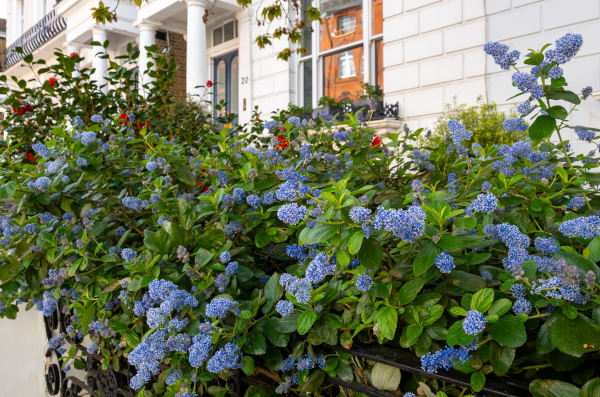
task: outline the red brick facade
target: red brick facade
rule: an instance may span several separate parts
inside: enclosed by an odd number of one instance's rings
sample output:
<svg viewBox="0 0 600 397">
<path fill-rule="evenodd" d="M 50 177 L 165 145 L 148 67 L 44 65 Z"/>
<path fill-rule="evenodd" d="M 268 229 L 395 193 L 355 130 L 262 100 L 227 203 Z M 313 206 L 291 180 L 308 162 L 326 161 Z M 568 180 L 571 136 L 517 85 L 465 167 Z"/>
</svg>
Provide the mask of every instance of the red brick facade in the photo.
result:
<svg viewBox="0 0 600 397">
<path fill-rule="evenodd" d="M 160 54 L 165 48 L 169 48 L 169 56 L 174 59 L 177 66 L 177 69 L 170 92 L 178 98 L 183 99 L 186 97 L 186 42 L 181 34 L 170 32 L 165 32 L 164 39 L 156 38 L 156 45 Z"/>
</svg>

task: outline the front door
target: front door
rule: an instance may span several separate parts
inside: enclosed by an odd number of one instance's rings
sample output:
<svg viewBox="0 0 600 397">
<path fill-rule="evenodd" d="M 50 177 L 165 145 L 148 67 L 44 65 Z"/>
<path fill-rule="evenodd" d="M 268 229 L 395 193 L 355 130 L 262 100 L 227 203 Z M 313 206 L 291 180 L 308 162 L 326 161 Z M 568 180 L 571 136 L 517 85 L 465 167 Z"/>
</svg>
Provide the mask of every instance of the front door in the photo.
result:
<svg viewBox="0 0 600 397">
<path fill-rule="evenodd" d="M 237 51 L 225 55 L 214 58 L 214 78 L 216 85 L 213 96 L 214 105 L 225 102 L 225 108 L 228 113 L 235 113 L 237 121 L 238 107 L 239 85 L 239 59 Z M 215 109 L 215 116 L 217 115 Z"/>
</svg>

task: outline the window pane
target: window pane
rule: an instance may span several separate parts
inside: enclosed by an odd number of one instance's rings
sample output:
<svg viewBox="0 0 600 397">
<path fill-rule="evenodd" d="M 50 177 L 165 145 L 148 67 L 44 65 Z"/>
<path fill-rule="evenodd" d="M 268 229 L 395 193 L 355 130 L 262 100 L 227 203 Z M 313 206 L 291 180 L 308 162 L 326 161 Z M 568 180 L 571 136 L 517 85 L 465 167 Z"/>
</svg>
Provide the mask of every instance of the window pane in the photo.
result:
<svg viewBox="0 0 600 397">
<path fill-rule="evenodd" d="M 224 41 L 228 41 L 233 39 L 234 37 L 234 22 L 232 21 L 224 25 Z"/>
<path fill-rule="evenodd" d="M 215 46 L 222 43 L 223 41 L 223 36 L 222 38 L 223 32 L 222 26 L 213 30 L 213 46 Z"/>
<path fill-rule="evenodd" d="M 322 0 L 320 8 L 322 18 L 322 22 L 320 26 L 321 37 L 320 38 L 320 50 L 323 51 L 362 40 L 362 0 Z"/>
<path fill-rule="evenodd" d="M 239 92 L 239 61 L 237 56 L 231 61 L 231 98 L 230 109 L 232 113 L 238 114 L 239 106 L 238 108 L 239 102 L 238 104 Z"/>
<path fill-rule="evenodd" d="M 312 31 L 311 26 L 312 22 L 308 21 L 308 24 L 303 31 L 302 36 L 302 46 L 307 49 L 306 55 L 310 55 L 312 52 Z M 306 11 L 312 4 L 312 0 L 302 0 L 302 16 L 306 21 Z"/>
<path fill-rule="evenodd" d="M 378 87 L 383 88 L 383 40 L 378 40 L 374 42 L 375 48 L 375 83 Z"/>
<path fill-rule="evenodd" d="M 226 64 L 224 60 L 220 60 L 217 67 L 216 84 L 216 102 L 219 103 L 226 100 Z"/>
<path fill-rule="evenodd" d="M 373 0 L 372 5 L 372 34 L 375 35 L 383 33 L 383 6 L 382 4 L 383 0 Z"/>
<path fill-rule="evenodd" d="M 361 82 L 364 80 L 362 68 L 363 60 L 363 47 L 357 47 L 350 50 L 326 56 L 323 59 L 324 75 L 324 95 L 333 98 L 337 101 L 345 99 L 358 100 L 362 94 Z"/>
<path fill-rule="evenodd" d="M 313 90 L 312 83 L 312 60 L 308 59 L 310 60 L 302 62 L 303 76 L 303 106 L 308 106 L 312 107 L 312 94 Z"/>
</svg>

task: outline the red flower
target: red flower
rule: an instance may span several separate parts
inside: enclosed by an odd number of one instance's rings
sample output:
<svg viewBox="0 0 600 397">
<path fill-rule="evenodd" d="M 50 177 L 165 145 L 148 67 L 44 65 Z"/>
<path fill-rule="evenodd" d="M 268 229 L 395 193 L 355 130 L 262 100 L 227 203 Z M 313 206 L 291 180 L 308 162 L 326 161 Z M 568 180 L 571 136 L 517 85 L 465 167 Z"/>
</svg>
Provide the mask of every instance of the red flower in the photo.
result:
<svg viewBox="0 0 600 397">
<path fill-rule="evenodd" d="M 207 169 L 205 168 L 201 168 L 201 172 L 203 173 L 207 173 Z"/>
<path fill-rule="evenodd" d="M 259 119 L 260 121 L 259 116 L 255 116 L 255 121 L 259 121 Z"/>
<path fill-rule="evenodd" d="M 129 118 L 126 113 L 121 113 L 119 117 L 120 121 L 119 122 L 120 124 L 124 124 L 129 122 Z"/>
<path fill-rule="evenodd" d="M 211 87 L 213 86 L 213 82 L 211 80 L 207 80 L 206 85 L 207 87 Z"/>
<path fill-rule="evenodd" d="M 282 132 L 286 131 L 285 127 L 281 126 L 277 129 L 281 132 Z"/>
<path fill-rule="evenodd" d="M 75 58 L 73 57 L 79 58 L 79 54 L 76 52 L 71 52 L 69 56 L 71 58 Z"/>
<path fill-rule="evenodd" d="M 31 152 L 27 152 L 25 156 L 28 161 L 35 163 L 37 161 L 35 157 Z"/>
<path fill-rule="evenodd" d="M 48 85 L 51 86 L 55 86 L 57 83 L 57 81 L 55 77 L 50 77 L 48 80 Z"/>
<path fill-rule="evenodd" d="M 275 149 L 278 150 L 282 150 L 286 148 L 290 143 L 285 136 L 277 136 L 276 139 L 280 142 L 276 145 Z"/>
<path fill-rule="evenodd" d="M 372 147 L 381 145 L 381 138 L 380 140 L 379 136 L 376 136 L 372 141 L 371 145 Z"/>
<path fill-rule="evenodd" d="M 25 107 L 24 106 L 20 106 L 17 111 L 17 112 L 19 115 L 23 115 L 25 111 Z"/>
<path fill-rule="evenodd" d="M 142 122 L 137 124 L 135 128 L 138 130 L 141 130 L 144 126 L 148 126 L 150 125 L 149 121 L 144 122 L 146 123 L 142 123 Z"/>
</svg>

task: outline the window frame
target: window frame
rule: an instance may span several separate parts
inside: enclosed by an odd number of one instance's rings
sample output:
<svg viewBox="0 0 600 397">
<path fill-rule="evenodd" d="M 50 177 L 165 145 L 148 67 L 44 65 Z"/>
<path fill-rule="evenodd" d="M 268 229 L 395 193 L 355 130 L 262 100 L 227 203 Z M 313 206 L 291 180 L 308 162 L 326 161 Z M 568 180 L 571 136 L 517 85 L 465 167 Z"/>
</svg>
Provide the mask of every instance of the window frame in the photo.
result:
<svg viewBox="0 0 600 397">
<path fill-rule="evenodd" d="M 351 50 L 357 47 L 362 47 L 363 58 L 361 67 L 363 76 L 363 82 L 369 84 L 378 84 L 377 77 L 376 42 L 383 39 L 383 33 L 376 34 L 372 34 L 373 26 L 373 0 L 362 0 L 362 21 L 363 36 L 361 40 L 357 40 L 328 50 L 321 51 L 320 44 L 320 25 L 319 21 L 312 21 L 312 49 L 311 53 L 297 58 L 297 74 L 298 78 L 297 103 L 301 106 L 309 106 L 313 108 L 317 108 L 318 100 L 323 96 L 325 79 L 324 74 L 324 58 L 333 54 Z M 304 66 L 305 62 L 312 62 L 312 103 L 307 104 L 304 100 Z M 321 10 L 321 0 L 308 0 L 309 4 Z M 355 75 L 358 73 L 355 65 Z M 357 21 L 355 17 L 355 30 Z"/>
</svg>

